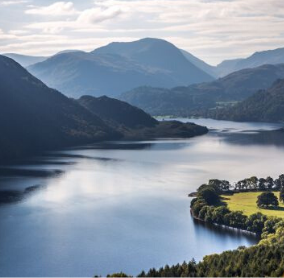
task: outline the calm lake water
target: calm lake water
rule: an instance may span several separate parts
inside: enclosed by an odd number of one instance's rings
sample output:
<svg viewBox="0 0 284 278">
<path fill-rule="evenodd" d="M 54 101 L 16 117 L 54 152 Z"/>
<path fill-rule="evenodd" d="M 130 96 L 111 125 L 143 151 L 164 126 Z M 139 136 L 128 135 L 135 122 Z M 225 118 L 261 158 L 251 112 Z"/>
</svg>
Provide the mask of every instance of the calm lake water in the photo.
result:
<svg viewBox="0 0 284 278">
<path fill-rule="evenodd" d="M 237 123 L 201 119 L 193 121 L 210 127 L 212 131 L 207 135 L 186 140 L 161 140 L 148 142 L 100 144 L 83 148 L 58 152 L 0 170 L 0 276 L 90 276 L 122 271 L 136 276 L 142 270 L 194 259 L 201 260 L 204 255 L 236 248 L 241 245 L 248 246 L 256 242 L 256 238 L 237 232 L 210 228 L 194 223 L 190 215 L 190 199 L 186 195 L 211 178 L 227 179 L 233 181 L 254 175 L 265 177 L 269 175 L 275 177 L 284 172 L 284 145 L 283 134 L 260 133 L 256 131 L 278 129 L 280 125 L 273 124 Z"/>
</svg>

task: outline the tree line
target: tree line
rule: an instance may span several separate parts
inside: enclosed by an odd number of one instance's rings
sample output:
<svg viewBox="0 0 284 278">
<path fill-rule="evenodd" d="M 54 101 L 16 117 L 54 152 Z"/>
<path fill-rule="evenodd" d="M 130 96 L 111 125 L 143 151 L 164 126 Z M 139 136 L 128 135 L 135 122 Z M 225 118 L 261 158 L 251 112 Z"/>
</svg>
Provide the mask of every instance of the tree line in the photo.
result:
<svg viewBox="0 0 284 278">
<path fill-rule="evenodd" d="M 255 176 L 249 177 L 251 178 L 246 178 L 244 179 L 234 183 L 230 183 L 230 182 L 226 180 L 210 179 L 208 185 L 209 185 L 223 192 L 232 191 L 238 192 L 255 191 L 276 190 L 281 190 L 284 186 L 284 174 L 281 174 L 277 179 L 273 179 L 273 178 L 269 176 L 266 178 L 259 178 Z"/>
<path fill-rule="evenodd" d="M 222 201 L 220 195 L 225 193 L 229 194 L 241 191 L 267 191 L 268 194 L 272 190 L 280 190 L 280 200 L 284 201 L 284 175 L 280 175 L 278 179 L 274 180 L 269 177 L 265 179 L 260 179 L 254 177 L 240 181 L 232 185 L 227 181 L 214 179 L 200 186 L 197 191 L 196 196 L 191 203 L 191 212 L 194 217 L 205 222 L 223 225 L 244 230 L 258 234 L 262 240 L 256 245 L 248 248 L 241 246 L 236 250 L 222 252 L 224 253 L 205 256 L 201 262 L 197 263 L 194 259 L 188 262 L 171 266 L 167 265 L 158 269 L 152 267 L 148 272 L 142 271 L 137 277 L 268 277 L 284 277 L 284 218 L 269 217 L 261 213 L 256 213 L 249 216 L 244 215 L 241 211 L 230 211 Z"/>
</svg>

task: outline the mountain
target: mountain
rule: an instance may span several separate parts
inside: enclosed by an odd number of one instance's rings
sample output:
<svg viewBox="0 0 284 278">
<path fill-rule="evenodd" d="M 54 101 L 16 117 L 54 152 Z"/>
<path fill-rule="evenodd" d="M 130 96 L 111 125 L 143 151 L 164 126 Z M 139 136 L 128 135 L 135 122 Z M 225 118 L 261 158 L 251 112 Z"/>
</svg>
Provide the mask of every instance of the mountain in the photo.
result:
<svg viewBox="0 0 284 278">
<path fill-rule="evenodd" d="M 4 56 L 0 56 L 0 161 L 2 162 L 10 158 L 14 158 L 33 154 L 43 150 L 58 148 L 79 144 L 84 144 L 100 140 L 120 138 L 120 135 L 101 120 L 74 101 L 69 99 L 57 91 L 49 88 L 30 74 L 16 62 L 11 59 Z"/>
<path fill-rule="evenodd" d="M 111 98 L 105 96 L 97 98 L 90 96 L 83 96 L 78 101 L 81 105 L 97 116 L 104 120 L 104 122 L 124 135 L 124 139 L 138 140 L 162 138 L 178 138 L 191 137 L 204 134 L 208 132 L 207 128 L 190 123 L 183 123 L 175 121 L 164 121 L 160 122 L 156 120 L 142 110 L 119 100 Z"/>
<path fill-rule="evenodd" d="M 244 59 L 234 59 L 232 60 L 226 60 L 217 65 L 214 70 L 217 76 L 219 77 L 223 77 L 235 71 L 239 71 L 235 69 L 238 67 L 236 66 L 239 62 L 243 60 Z"/>
<path fill-rule="evenodd" d="M 250 96 L 260 89 L 266 89 L 270 87 L 274 81 L 280 78 L 284 78 L 284 64 L 279 65 L 266 65 L 252 69 L 246 69 L 236 72 L 212 82 L 197 84 L 186 87 L 177 87 L 172 89 L 168 89 L 148 87 L 140 87 L 122 94 L 118 98 L 138 107 L 153 115 L 163 115 L 184 116 L 201 115 L 208 109 L 229 105 L 243 100 Z"/>
<path fill-rule="evenodd" d="M 43 61 L 47 59 L 49 57 L 39 56 L 30 56 L 13 53 L 5 53 L 7 54 L 3 54 L 3 55 L 12 59 L 21 65 L 21 66 L 26 67 L 30 66 L 30 65 L 38 63 Z"/>
<path fill-rule="evenodd" d="M 232 107 L 225 109 L 218 109 L 210 112 L 209 116 L 214 118 L 227 120 L 242 121 L 267 122 L 284 122 L 284 79 L 275 82 L 272 87 L 267 90 L 263 90 L 259 91 L 247 99 L 240 103 Z"/>
<path fill-rule="evenodd" d="M 217 66 L 216 70 L 220 77 L 228 74 L 232 72 L 247 68 L 253 68 L 258 67 L 262 65 L 269 64 L 273 65 L 278 64 L 284 63 L 284 48 L 278 48 L 278 49 L 259 52 L 257 52 L 247 58 L 243 59 L 229 60 L 223 62 Z"/>
<path fill-rule="evenodd" d="M 98 54 L 117 54 L 135 61 L 144 66 L 169 72 L 171 78 L 175 79 L 177 85 L 187 85 L 206 81 L 213 80 L 212 76 L 211 76 L 200 69 L 195 63 L 198 63 L 196 58 L 194 63 L 187 58 L 185 56 L 176 46 L 162 39 L 146 38 L 132 42 L 115 42 L 103 47 L 96 49 L 91 53 Z M 191 60 L 194 60 L 193 55 L 192 56 Z M 198 61 L 201 65 L 201 60 Z"/>
<path fill-rule="evenodd" d="M 181 52 L 185 57 L 188 60 L 197 67 L 205 72 L 211 76 L 215 78 L 219 77 L 216 71 L 216 67 L 210 65 L 206 63 L 200 59 L 188 52 L 184 50 L 180 49 Z"/>
<path fill-rule="evenodd" d="M 73 52 L 71 53 L 65 53 L 54 56 L 41 63 L 39 63 L 28 68 L 31 73 L 51 87 L 59 90 L 69 97 L 77 98 L 83 95 L 91 95 L 96 96 L 107 95 L 111 96 L 117 93 L 122 92 L 143 84 L 160 84 L 157 86 L 164 86 L 169 87 L 172 83 L 167 74 L 163 72 L 159 71 L 152 72 L 144 67 L 119 55 L 107 54 L 96 55 L 82 52 Z"/>
<path fill-rule="evenodd" d="M 157 125 L 158 121 L 140 109 L 130 105 L 128 103 L 104 96 L 97 98 L 90 96 L 82 96 L 78 101 L 81 105 L 105 121 L 118 126 L 122 125 L 128 128 L 153 127 Z"/>
<path fill-rule="evenodd" d="M 115 96 L 121 93 L 142 85 L 170 88 L 176 86 L 203 82 L 215 79 L 198 68 L 186 59 L 179 49 L 173 45 L 163 40 L 153 39 L 143 39 L 129 43 L 113 43 L 97 49 L 90 53 L 82 52 L 61 53 L 50 58 L 43 62 L 30 66 L 28 69 L 31 73 L 51 87 L 59 90 L 68 96 L 77 98 L 83 95 L 101 96 L 102 95 Z"/>
<path fill-rule="evenodd" d="M 193 124 L 185 124 L 178 122 L 161 123 L 157 121 L 143 111 L 128 104 L 117 100 L 104 97 L 97 99 L 90 97 L 83 97 L 79 100 L 70 99 L 57 91 L 48 87 L 43 83 L 34 77 L 25 69 L 12 59 L 0 55 L 0 163 L 6 163 L 8 160 L 36 154 L 42 151 L 91 143 L 104 140 L 131 139 L 145 139 L 181 137 L 190 137 L 204 134 L 208 131 L 205 127 L 201 127 Z"/>
</svg>

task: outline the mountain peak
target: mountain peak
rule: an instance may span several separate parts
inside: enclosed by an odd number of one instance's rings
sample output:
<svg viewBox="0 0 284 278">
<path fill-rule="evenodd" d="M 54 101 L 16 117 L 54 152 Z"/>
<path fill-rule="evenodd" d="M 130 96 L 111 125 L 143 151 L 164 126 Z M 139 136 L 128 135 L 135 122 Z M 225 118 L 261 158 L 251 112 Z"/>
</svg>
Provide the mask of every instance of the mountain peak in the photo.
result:
<svg viewBox="0 0 284 278">
<path fill-rule="evenodd" d="M 79 97 L 83 95 L 87 95 L 98 96 L 103 95 L 114 96 L 140 86 L 150 86 L 171 88 L 177 86 L 185 86 L 196 83 L 201 83 L 215 79 L 186 58 L 176 46 L 164 40 L 151 38 L 145 38 L 134 42 L 112 43 L 88 53 L 76 52 L 66 53 L 57 55 L 41 63 L 28 68 L 30 72 L 43 81 L 49 86 L 55 88 L 71 97 Z"/>
</svg>

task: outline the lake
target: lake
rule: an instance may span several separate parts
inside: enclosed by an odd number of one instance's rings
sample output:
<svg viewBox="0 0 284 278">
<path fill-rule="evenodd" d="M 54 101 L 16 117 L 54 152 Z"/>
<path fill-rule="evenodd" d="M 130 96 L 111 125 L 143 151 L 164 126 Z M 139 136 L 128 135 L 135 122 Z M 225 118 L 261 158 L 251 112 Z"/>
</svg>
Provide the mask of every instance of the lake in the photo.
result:
<svg viewBox="0 0 284 278">
<path fill-rule="evenodd" d="M 284 172 L 284 141 L 281 134 L 259 133 L 259 130 L 270 130 L 277 129 L 282 126 L 277 124 L 239 123 L 200 119 L 191 121 L 208 126 L 211 130 L 208 135 L 185 140 L 160 140 L 145 142 L 112 142 L 57 152 L 50 153 L 44 156 L 26 160 L 11 166 L 0 169 L 0 276 L 91 276 L 123 271 L 129 274 L 136 275 L 143 269 L 188 261 L 194 258 L 198 261 L 205 255 L 235 248 L 241 245 L 249 246 L 257 242 L 256 238 L 240 232 L 205 226 L 194 222 L 190 215 L 190 199 L 187 195 L 212 178 L 226 179 L 232 182 L 255 175 L 261 177 L 271 176 L 275 178 Z"/>
</svg>

